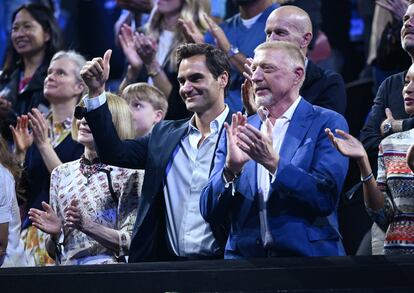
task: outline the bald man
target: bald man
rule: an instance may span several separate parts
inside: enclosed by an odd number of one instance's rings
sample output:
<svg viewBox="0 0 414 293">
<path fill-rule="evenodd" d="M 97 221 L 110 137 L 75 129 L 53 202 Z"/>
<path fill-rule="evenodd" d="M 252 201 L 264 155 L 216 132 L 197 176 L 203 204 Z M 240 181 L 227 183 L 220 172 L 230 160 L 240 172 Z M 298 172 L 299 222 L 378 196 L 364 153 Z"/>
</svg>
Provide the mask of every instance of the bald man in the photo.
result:
<svg viewBox="0 0 414 293">
<path fill-rule="evenodd" d="M 334 72 L 322 69 L 311 61 L 306 58 L 306 75 L 305 80 L 300 90 L 300 95 L 311 104 L 316 105 L 333 110 L 343 115 L 345 114 L 346 106 L 346 95 L 344 82 L 342 77 L 338 74 Z M 312 23 L 308 14 L 303 10 L 295 6 L 282 6 L 272 12 L 268 17 L 265 28 L 266 37 L 266 41 L 286 41 L 298 45 L 305 57 L 308 52 L 308 47 L 312 40 Z"/>
</svg>

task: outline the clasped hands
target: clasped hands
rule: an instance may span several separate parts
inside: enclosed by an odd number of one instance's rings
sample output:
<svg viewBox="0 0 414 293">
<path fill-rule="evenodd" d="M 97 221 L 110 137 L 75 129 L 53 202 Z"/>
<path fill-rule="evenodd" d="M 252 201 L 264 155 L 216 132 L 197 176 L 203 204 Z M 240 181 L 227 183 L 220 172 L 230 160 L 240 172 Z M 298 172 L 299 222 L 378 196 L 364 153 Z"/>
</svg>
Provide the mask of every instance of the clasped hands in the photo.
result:
<svg viewBox="0 0 414 293">
<path fill-rule="evenodd" d="M 264 133 L 247 123 L 247 117 L 239 112 L 232 115 L 232 122 L 230 126 L 227 122 L 224 124 L 227 134 L 227 151 L 226 164 L 227 168 L 235 174 L 240 173 L 245 163 L 251 159 L 262 165 L 272 174 L 276 171 L 279 161 L 279 156 L 276 152 L 273 147 L 272 130 L 273 126 L 268 117 L 265 122 L 266 128 L 266 133 Z"/>
</svg>

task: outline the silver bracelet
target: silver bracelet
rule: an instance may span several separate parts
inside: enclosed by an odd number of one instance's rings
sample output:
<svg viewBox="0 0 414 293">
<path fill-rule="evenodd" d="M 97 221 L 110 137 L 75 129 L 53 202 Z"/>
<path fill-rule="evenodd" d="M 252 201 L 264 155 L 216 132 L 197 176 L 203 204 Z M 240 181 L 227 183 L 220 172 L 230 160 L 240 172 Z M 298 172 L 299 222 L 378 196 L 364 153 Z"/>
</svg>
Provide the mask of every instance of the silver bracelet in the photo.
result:
<svg viewBox="0 0 414 293">
<path fill-rule="evenodd" d="M 362 177 L 361 175 L 361 182 L 366 183 L 364 182 L 368 182 L 372 177 L 373 179 L 373 175 L 374 176 L 372 172 L 370 174 L 365 177 Z"/>
</svg>

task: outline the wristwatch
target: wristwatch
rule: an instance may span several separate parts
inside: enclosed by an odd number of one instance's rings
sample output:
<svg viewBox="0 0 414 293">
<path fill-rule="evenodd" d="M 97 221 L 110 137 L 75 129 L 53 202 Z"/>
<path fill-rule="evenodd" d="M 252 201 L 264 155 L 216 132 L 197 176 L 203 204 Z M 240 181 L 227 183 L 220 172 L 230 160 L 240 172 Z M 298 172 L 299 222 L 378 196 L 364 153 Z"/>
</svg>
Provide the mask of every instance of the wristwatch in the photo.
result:
<svg viewBox="0 0 414 293">
<path fill-rule="evenodd" d="M 238 48 L 233 46 L 232 44 L 227 52 L 228 59 L 229 58 L 230 58 L 237 54 L 241 53 L 240 52 Z"/>
<path fill-rule="evenodd" d="M 393 129 L 392 130 L 392 126 L 391 122 L 385 122 L 383 125 L 383 132 L 384 136 L 387 136 L 391 134 Z"/>
</svg>

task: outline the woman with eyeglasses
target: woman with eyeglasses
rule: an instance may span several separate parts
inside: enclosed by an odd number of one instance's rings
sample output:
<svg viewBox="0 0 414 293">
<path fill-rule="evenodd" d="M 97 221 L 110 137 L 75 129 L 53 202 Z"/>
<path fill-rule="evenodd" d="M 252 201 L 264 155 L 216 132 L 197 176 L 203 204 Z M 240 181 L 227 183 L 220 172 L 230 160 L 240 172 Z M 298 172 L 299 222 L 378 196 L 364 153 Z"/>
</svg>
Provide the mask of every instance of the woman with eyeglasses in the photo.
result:
<svg viewBox="0 0 414 293">
<path fill-rule="evenodd" d="M 128 255 L 132 232 L 136 217 L 139 196 L 143 180 L 143 171 L 109 166 L 100 162 L 95 151 L 93 136 L 86 121 L 83 117 L 85 110 L 81 107 L 77 107 L 72 125 L 72 137 L 86 148 L 81 159 L 60 165 L 51 173 L 50 204 L 42 202 L 43 211 L 35 208 L 30 209 L 29 216 L 34 226 L 49 234 L 46 244 L 48 252 L 60 263 L 67 265 L 94 264 L 101 264 L 125 262 Z M 119 136 L 123 139 L 132 139 L 135 135 L 131 113 L 127 104 L 122 98 L 112 94 L 107 94 L 107 100 L 114 124 Z M 83 107 L 83 101 L 79 104 Z"/>
<path fill-rule="evenodd" d="M 45 239 L 46 235 L 31 224 L 27 213 L 30 208 L 41 208 L 42 201 L 49 202 L 50 174 L 54 168 L 65 162 L 71 161 L 80 158 L 83 152 L 83 146 L 72 139 L 71 135 L 71 125 L 73 115 L 76 105 L 84 93 L 86 88 L 79 72 L 85 63 L 84 57 L 73 51 L 60 51 L 54 55 L 48 68 L 43 88 L 44 96 L 50 102 L 51 112 L 46 118 L 36 107 L 29 114 L 18 117 L 16 127 L 11 127 L 17 154 L 24 166 L 24 170 L 22 178 L 22 187 L 25 191 L 22 195 L 27 201 L 21 206 L 22 220 L 22 238 L 25 243 L 25 248 L 30 260 L 36 265 L 54 264 L 54 262 L 48 255 L 45 248 Z"/>
</svg>

